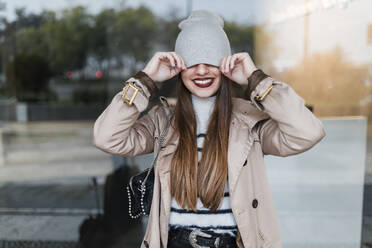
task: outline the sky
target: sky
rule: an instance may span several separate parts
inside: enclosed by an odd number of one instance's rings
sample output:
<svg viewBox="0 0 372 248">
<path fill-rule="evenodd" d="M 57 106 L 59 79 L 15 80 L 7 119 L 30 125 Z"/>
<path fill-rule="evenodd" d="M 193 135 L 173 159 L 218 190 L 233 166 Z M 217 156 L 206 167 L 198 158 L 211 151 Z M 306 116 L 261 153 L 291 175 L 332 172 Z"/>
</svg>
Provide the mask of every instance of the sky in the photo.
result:
<svg viewBox="0 0 372 248">
<path fill-rule="evenodd" d="M 225 20 L 234 21 L 241 23 L 251 23 L 255 21 L 255 14 L 258 1 L 242 0 L 232 0 L 228 1 L 224 0 L 183 0 L 179 1 L 167 0 L 158 0 L 154 1 L 146 0 L 84 0 L 51 0 L 47 1 L 43 0 L 1 0 L 6 4 L 6 8 L 3 12 L 9 21 L 15 18 L 14 12 L 15 8 L 26 7 L 26 11 L 38 13 L 44 9 L 48 9 L 57 10 L 77 5 L 81 5 L 86 6 L 91 13 L 96 13 L 105 8 L 119 8 L 122 6 L 130 6 L 135 7 L 141 5 L 141 4 L 147 6 L 159 15 L 169 15 L 170 10 L 174 8 L 179 9 L 179 16 L 182 17 L 187 15 L 187 4 L 192 2 L 192 9 L 205 9 L 213 11 L 221 15 Z"/>
</svg>

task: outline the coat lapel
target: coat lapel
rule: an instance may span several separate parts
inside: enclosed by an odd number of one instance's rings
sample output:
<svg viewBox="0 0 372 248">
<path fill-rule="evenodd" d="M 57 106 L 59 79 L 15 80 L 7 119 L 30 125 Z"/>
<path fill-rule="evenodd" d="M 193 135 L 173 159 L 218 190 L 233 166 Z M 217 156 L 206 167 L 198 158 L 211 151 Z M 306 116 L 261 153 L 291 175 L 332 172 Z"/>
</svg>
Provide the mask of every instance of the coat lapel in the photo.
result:
<svg viewBox="0 0 372 248">
<path fill-rule="evenodd" d="M 232 120 L 230 127 L 228 153 L 228 176 L 229 190 L 232 196 L 239 175 L 251 146 L 252 142 L 249 137 L 249 133 L 248 126 L 242 125 L 237 124 L 237 119 Z"/>
<path fill-rule="evenodd" d="M 264 119 L 269 118 L 268 114 L 262 111 L 260 111 L 247 101 L 239 98 L 233 98 L 233 112 L 230 127 L 229 133 L 228 156 L 228 173 L 229 189 L 232 195 L 234 195 L 235 187 L 239 177 L 240 172 L 244 165 L 249 153 L 253 143 L 253 138 L 250 133 L 257 122 Z"/>
</svg>

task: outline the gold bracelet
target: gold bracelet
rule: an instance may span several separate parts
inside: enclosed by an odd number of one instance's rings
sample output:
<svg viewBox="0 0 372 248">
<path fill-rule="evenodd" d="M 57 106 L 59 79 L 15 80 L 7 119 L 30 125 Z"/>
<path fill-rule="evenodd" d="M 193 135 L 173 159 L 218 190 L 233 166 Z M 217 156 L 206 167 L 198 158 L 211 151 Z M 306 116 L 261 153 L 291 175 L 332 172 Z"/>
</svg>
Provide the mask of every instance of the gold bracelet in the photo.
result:
<svg viewBox="0 0 372 248">
<path fill-rule="evenodd" d="M 134 82 L 128 82 L 125 86 L 123 90 L 124 90 L 124 91 L 121 98 L 123 98 L 121 99 L 129 105 L 133 105 L 132 104 L 139 90 L 133 83 Z M 128 100 L 126 97 L 126 96 L 128 92 L 129 88 L 133 88 L 134 92 L 130 99 Z"/>
</svg>

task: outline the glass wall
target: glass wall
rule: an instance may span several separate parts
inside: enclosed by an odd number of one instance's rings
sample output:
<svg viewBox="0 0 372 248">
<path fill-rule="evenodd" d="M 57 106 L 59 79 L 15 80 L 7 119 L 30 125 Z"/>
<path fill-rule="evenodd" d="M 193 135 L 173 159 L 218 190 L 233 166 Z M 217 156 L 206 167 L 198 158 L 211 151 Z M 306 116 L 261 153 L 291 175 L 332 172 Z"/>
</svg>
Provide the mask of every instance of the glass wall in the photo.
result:
<svg viewBox="0 0 372 248">
<path fill-rule="evenodd" d="M 279 216 L 285 247 L 360 247 L 361 242 L 366 248 L 371 245 L 370 197 L 371 169 L 371 124 L 372 104 L 371 100 L 372 74 L 372 19 L 368 11 L 372 6 L 370 1 L 316 1 L 312 0 L 296 1 L 277 1 L 261 1 L 259 8 L 259 22 L 263 24 L 264 34 L 256 36 L 255 47 L 258 55 L 257 59 L 264 68 L 277 78 L 290 84 L 312 109 L 316 116 L 321 118 L 325 126 L 327 135 L 317 147 L 306 153 L 286 159 L 267 158 L 269 172 Z"/>
<path fill-rule="evenodd" d="M 178 2 L 167 0 L 152 2 L 141 0 L 127 0 L 95 1 L 75 0 L 52 2 L 39 1 L 1 0 L 0 5 L 0 182 L 0 247 L 13 244 L 55 247 L 59 245 L 95 247 L 138 247 L 142 240 L 146 219 L 132 220 L 128 215 L 128 204 L 125 183 L 129 176 L 151 165 L 152 153 L 131 159 L 111 155 L 97 149 L 92 142 L 92 129 L 95 120 L 111 101 L 112 97 L 122 89 L 124 80 L 143 68 L 156 51 L 172 51 L 179 30 L 176 24 L 192 10 L 203 9 L 214 11 L 223 17 L 233 52 L 249 52 L 258 67 L 273 77 L 291 85 L 317 117 L 321 119 L 326 131 L 326 137 L 314 148 L 302 154 L 285 158 L 266 156 L 265 161 L 277 213 L 284 247 L 372 247 L 372 121 L 372 4 L 371 0 L 288 0 L 222 1 L 190 0 Z M 158 85 L 160 90 L 151 100 L 148 109 L 159 103 L 158 96 L 166 96 L 171 102 L 176 100 L 175 77 Z M 242 87 L 234 83 L 233 88 L 236 97 L 242 97 Z"/>
</svg>

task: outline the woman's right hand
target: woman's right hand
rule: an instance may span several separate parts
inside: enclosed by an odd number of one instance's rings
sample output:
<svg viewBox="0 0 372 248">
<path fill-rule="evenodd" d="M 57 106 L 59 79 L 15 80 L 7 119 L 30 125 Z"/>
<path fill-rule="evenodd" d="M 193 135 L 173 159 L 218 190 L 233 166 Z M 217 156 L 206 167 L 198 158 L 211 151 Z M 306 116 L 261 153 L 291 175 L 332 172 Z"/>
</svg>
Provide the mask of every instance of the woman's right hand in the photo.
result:
<svg viewBox="0 0 372 248">
<path fill-rule="evenodd" d="M 161 82 L 169 79 L 173 77 L 179 73 L 183 70 L 187 68 L 181 56 L 174 52 L 156 52 L 146 66 L 142 71 L 146 73 L 154 82 Z"/>
</svg>

